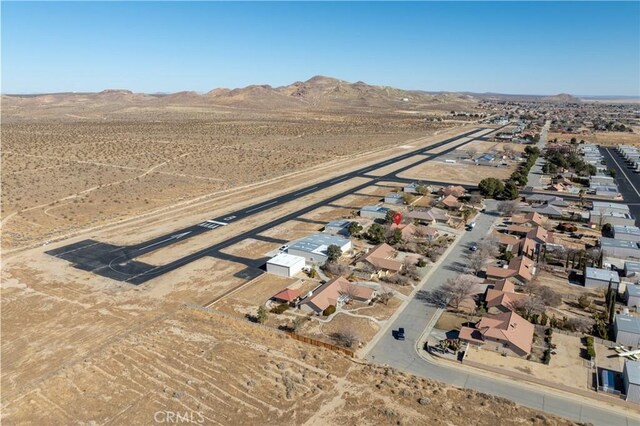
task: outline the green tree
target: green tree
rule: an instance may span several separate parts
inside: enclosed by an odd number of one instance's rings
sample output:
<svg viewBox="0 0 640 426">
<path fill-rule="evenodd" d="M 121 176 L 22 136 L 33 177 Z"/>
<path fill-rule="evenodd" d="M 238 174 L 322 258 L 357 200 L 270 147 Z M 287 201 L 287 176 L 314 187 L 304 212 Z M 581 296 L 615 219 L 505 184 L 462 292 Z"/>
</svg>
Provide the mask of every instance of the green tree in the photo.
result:
<svg viewBox="0 0 640 426">
<path fill-rule="evenodd" d="M 334 244 L 328 246 L 327 251 L 327 258 L 329 262 L 334 262 L 338 260 L 342 255 L 342 251 L 340 247 Z"/>
<path fill-rule="evenodd" d="M 519 191 L 517 186 L 512 182 L 507 182 L 502 193 L 502 196 L 506 199 L 510 200 L 514 200 L 518 198 L 519 196 Z"/>
<path fill-rule="evenodd" d="M 616 170 L 612 169 L 608 169 L 608 171 L 609 175 L 613 178 L 616 178 L 617 174 Z"/>
<path fill-rule="evenodd" d="M 261 305 L 258 309 L 256 317 L 257 322 L 261 324 L 265 323 L 268 317 L 268 312 L 265 306 Z"/>
<path fill-rule="evenodd" d="M 371 242 L 375 244 L 379 244 L 385 241 L 385 231 L 384 227 L 379 224 L 373 223 L 369 228 L 367 232 L 367 239 Z"/>
<path fill-rule="evenodd" d="M 401 230 L 396 228 L 397 229 L 394 229 L 388 241 L 390 245 L 394 245 L 399 244 L 402 240 L 402 234 Z"/>
<path fill-rule="evenodd" d="M 415 200 L 416 197 L 413 194 L 409 193 L 403 193 L 403 200 L 404 204 L 408 205 L 412 204 Z"/>
<path fill-rule="evenodd" d="M 492 198 L 500 194 L 504 189 L 504 183 L 500 180 L 496 178 L 484 178 L 479 182 L 478 187 L 482 195 L 489 198 Z"/>
<path fill-rule="evenodd" d="M 397 212 L 393 210 L 389 210 L 386 214 L 385 219 L 385 223 L 389 224 L 392 223 L 393 223 L 393 219 L 396 213 Z"/>
<path fill-rule="evenodd" d="M 349 233 L 350 236 L 355 236 L 359 234 L 363 229 L 362 224 L 361 226 L 358 222 L 352 221 L 349 225 L 347 229 Z"/>
</svg>

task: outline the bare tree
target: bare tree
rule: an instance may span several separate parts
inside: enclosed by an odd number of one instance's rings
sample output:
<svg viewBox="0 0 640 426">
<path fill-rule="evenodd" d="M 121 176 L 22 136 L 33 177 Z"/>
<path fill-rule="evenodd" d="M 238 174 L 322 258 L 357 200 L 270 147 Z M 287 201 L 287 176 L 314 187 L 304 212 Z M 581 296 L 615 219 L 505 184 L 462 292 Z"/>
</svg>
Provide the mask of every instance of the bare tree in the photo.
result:
<svg viewBox="0 0 640 426">
<path fill-rule="evenodd" d="M 541 286 L 539 291 L 537 295 L 541 298 L 543 302 L 546 306 L 557 307 L 562 304 L 562 296 L 557 292 L 551 288 L 546 286 Z"/>
<path fill-rule="evenodd" d="M 527 318 L 534 314 L 544 313 L 546 306 L 541 296 L 533 295 L 519 300 L 514 303 L 516 311 L 519 311 L 523 316 Z"/>
<path fill-rule="evenodd" d="M 459 275 L 458 277 L 450 279 L 441 287 L 448 297 L 449 303 L 453 308 L 457 310 L 462 302 L 473 294 L 473 287 L 475 283 L 472 278 L 466 275 Z"/>
<path fill-rule="evenodd" d="M 478 251 L 483 251 L 488 256 L 497 256 L 499 253 L 499 242 L 498 238 L 494 235 L 490 235 L 483 238 L 478 242 Z"/>
<path fill-rule="evenodd" d="M 393 298 L 394 294 L 392 290 L 386 286 L 385 285 L 381 285 L 378 293 L 377 296 L 378 301 L 379 301 L 385 305 L 388 305 L 389 299 Z"/>
<path fill-rule="evenodd" d="M 346 295 L 348 299 L 346 303 L 351 303 L 351 301 L 355 299 L 355 298 L 358 294 L 358 286 L 352 283 L 348 283 L 341 287 L 340 291 L 338 292 L 342 295 Z"/>
<path fill-rule="evenodd" d="M 537 281 L 538 280 L 531 280 L 533 281 L 526 282 L 522 287 L 523 292 L 531 296 L 532 295 L 538 294 L 540 292 L 541 286 Z"/>
<path fill-rule="evenodd" d="M 485 265 L 488 260 L 489 256 L 485 251 L 477 250 L 470 255 L 468 261 L 468 266 L 470 270 L 477 274 L 484 269 Z"/>
<path fill-rule="evenodd" d="M 339 331 L 333 334 L 332 336 L 337 343 L 346 347 L 350 348 L 356 345 L 359 341 L 359 336 L 355 329 L 351 326 L 346 326 Z"/>
<path fill-rule="evenodd" d="M 502 215 L 507 216 L 511 216 L 519 211 L 519 202 L 516 200 L 507 200 L 501 202 L 497 204 L 497 209 Z"/>
</svg>

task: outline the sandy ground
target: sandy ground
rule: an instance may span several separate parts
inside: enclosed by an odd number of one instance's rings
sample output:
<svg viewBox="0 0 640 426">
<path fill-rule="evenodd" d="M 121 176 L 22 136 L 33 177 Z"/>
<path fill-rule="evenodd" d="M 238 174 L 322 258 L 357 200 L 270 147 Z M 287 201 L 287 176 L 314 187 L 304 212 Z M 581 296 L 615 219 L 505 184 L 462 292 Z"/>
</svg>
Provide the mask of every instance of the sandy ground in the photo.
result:
<svg viewBox="0 0 640 426">
<path fill-rule="evenodd" d="M 372 120 L 351 116 L 328 116 L 322 120 L 278 115 L 266 119 L 240 113 L 231 121 L 227 116 L 221 121 L 214 111 L 210 120 L 185 119 L 183 115 L 161 122 L 144 111 L 131 112 L 127 121 L 77 120 L 56 121 L 49 118 L 30 122 L 16 121 L 11 112 L 3 111 L 2 139 L 3 143 L 2 164 L 3 197 L 2 202 L 3 234 L 2 245 L 4 249 L 28 246 L 43 240 L 137 216 L 201 196 L 245 186 L 307 169 L 311 166 L 345 164 L 371 151 L 382 152 L 390 147 L 415 143 L 416 139 L 435 132 L 436 128 L 406 126 L 405 119 L 381 125 Z M 379 158 L 402 149 L 395 148 Z"/>
<path fill-rule="evenodd" d="M 207 424 L 358 424 L 395 424 L 399 421 L 438 424 L 444 419 L 456 422 L 473 415 L 483 420 L 476 424 L 519 424 L 532 418 L 535 412 L 495 398 L 468 391 L 461 391 L 388 369 L 352 363 L 338 354 L 308 346 L 262 328 L 193 309 L 182 308 L 170 316 L 156 321 L 144 329 L 131 332 L 102 352 L 98 352 L 41 380 L 25 397 L 7 391 L 3 392 L 3 421 L 14 424 L 34 423 L 47 424 L 90 423 L 149 424 L 168 411 L 201 416 Z M 558 425 L 570 423 L 546 415 L 536 420 L 548 419 Z M 428 398 L 425 404 L 418 404 L 419 398 Z"/>
<path fill-rule="evenodd" d="M 508 178 L 515 169 L 515 166 L 506 167 L 494 167 L 457 163 L 447 163 L 439 161 L 435 161 L 422 164 L 408 170 L 400 174 L 400 177 L 419 180 L 431 180 L 457 183 L 472 184 L 476 184 L 484 178 L 491 177 L 502 179 Z"/>
<path fill-rule="evenodd" d="M 592 373 L 591 369 L 587 367 L 584 359 L 580 356 L 583 345 L 580 338 L 554 333 L 552 341 L 557 347 L 549 365 L 514 357 L 504 357 L 499 353 L 493 351 L 479 349 L 475 347 L 470 349 L 466 355 L 469 360 L 515 372 L 528 374 L 539 379 L 581 389 L 589 389 L 589 378 Z"/>
<path fill-rule="evenodd" d="M 569 141 L 574 137 L 579 141 L 584 139 L 587 143 L 591 143 L 608 146 L 613 146 L 621 144 L 628 145 L 636 145 L 640 146 L 640 133 L 620 132 L 599 132 L 582 134 L 566 133 L 558 133 L 550 132 L 548 138 L 550 141 L 557 138 L 560 141 Z"/>
<path fill-rule="evenodd" d="M 462 151 L 471 152 L 479 155 L 483 153 L 490 153 L 492 154 L 505 153 L 505 151 L 519 152 L 523 152 L 527 145 L 514 143 L 500 142 L 478 141 L 473 141 L 461 148 Z"/>
</svg>

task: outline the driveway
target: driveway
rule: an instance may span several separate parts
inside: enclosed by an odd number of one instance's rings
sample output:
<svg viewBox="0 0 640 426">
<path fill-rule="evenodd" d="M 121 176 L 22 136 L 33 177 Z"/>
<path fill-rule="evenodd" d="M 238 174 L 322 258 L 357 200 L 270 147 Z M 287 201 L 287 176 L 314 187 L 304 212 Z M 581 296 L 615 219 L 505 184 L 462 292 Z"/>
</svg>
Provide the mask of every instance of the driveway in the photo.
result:
<svg viewBox="0 0 640 426">
<path fill-rule="evenodd" d="M 406 307 L 396 318 L 387 333 L 381 337 L 369 352 L 366 358 L 370 361 L 380 364 L 387 364 L 402 371 L 429 378 L 461 388 L 466 388 L 506 398 L 523 405 L 577 421 L 594 423 L 594 425 L 619 426 L 640 425 L 640 418 L 632 418 L 618 412 L 580 402 L 579 397 L 572 398 L 562 396 L 536 388 L 493 376 L 472 372 L 439 362 L 429 361 L 420 357 L 416 351 L 416 344 L 427 328 L 433 327 L 432 319 L 438 309 L 427 305 L 419 299 L 413 298 Z M 446 257 L 439 268 L 424 285 L 423 290 L 433 290 L 450 278 L 457 276 L 464 264 L 470 243 L 478 241 L 486 235 L 491 225 L 497 218 L 495 211 L 496 202 L 488 200 L 486 213 L 482 213 L 476 220 L 476 228 L 462 236 L 460 242 Z M 400 326 L 405 328 L 405 341 L 398 341 L 393 338 L 390 330 L 397 330 Z"/>
</svg>

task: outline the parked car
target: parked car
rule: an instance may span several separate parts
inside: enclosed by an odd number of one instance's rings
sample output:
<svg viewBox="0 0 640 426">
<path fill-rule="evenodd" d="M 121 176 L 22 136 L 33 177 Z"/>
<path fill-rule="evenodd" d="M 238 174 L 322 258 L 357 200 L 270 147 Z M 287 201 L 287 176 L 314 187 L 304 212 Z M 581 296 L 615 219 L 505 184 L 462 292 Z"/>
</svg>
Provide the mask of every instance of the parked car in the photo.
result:
<svg viewBox="0 0 640 426">
<path fill-rule="evenodd" d="M 397 330 L 396 335 L 396 339 L 399 340 L 405 340 L 405 331 L 403 327 L 401 327 Z"/>
<path fill-rule="evenodd" d="M 478 247 L 476 243 L 472 243 L 469 248 L 470 251 L 477 251 L 478 249 Z"/>
<path fill-rule="evenodd" d="M 467 225 L 467 230 L 471 230 L 475 228 L 476 224 L 476 222 L 471 222 L 471 223 Z"/>
</svg>

